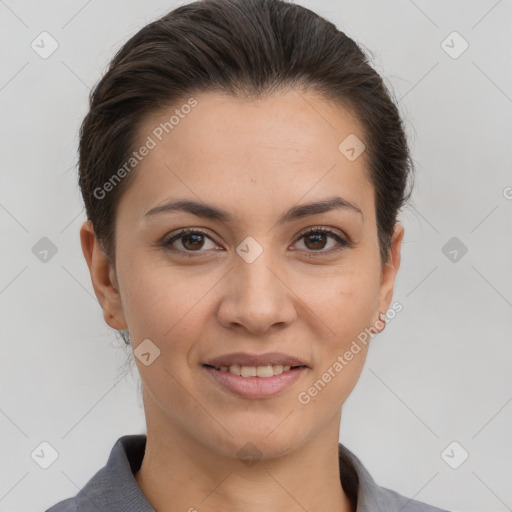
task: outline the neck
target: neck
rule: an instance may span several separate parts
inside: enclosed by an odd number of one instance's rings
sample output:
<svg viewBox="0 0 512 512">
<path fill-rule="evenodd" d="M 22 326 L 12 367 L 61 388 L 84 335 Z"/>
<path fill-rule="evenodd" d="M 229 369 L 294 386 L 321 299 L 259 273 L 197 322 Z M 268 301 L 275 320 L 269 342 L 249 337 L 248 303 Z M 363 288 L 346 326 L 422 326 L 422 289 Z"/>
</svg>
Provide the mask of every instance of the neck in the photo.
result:
<svg viewBox="0 0 512 512">
<path fill-rule="evenodd" d="M 340 415 L 333 423 L 316 437 L 281 456 L 269 458 L 263 456 L 252 463 L 223 455 L 213 447 L 203 443 L 167 420 L 164 428 L 152 428 L 149 420 L 145 454 L 140 470 L 134 475 L 137 483 L 152 506 L 160 512 L 233 512 L 243 510 L 255 512 L 280 512 L 284 510 L 291 512 L 354 512 L 340 481 L 338 453 L 338 442 Z"/>
</svg>

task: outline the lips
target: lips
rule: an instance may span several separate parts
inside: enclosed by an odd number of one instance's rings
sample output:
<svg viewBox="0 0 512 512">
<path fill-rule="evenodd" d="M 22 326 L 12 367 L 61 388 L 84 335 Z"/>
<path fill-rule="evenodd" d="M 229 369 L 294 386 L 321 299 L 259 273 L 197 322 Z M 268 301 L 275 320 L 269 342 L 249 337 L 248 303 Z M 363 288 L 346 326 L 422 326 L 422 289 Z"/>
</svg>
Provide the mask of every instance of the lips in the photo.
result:
<svg viewBox="0 0 512 512">
<path fill-rule="evenodd" d="M 286 366 L 286 371 L 283 371 L 283 365 L 277 365 L 273 367 L 281 370 L 280 373 L 272 375 L 254 376 L 254 367 L 242 366 L 241 372 L 245 374 L 244 370 L 248 370 L 253 375 L 242 375 L 223 370 L 220 371 L 209 365 L 203 365 L 203 370 L 208 379 L 216 384 L 223 390 L 247 399 L 266 399 L 280 394 L 294 385 L 309 371 L 307 367 L 294 367 Z M 238 365 L 231 365 L 229 370 L 240 368 Z M 268 366 L 264 367 L 257 367 L 257 369 L 266 368 L 268 373 Z"/>
<path fill-rule="evenodd" d="M 217 368 L 224 366 L 228 367 L 236 364 L 242 366 L 257 366 L 280 365 L 294 367 L 298 367 L 303 366 L 308 367 L 305 362 L 298 358 L 284 353 L 280 353 L 276 352 L 263 354 L 252 354 L 241 352 L 226 354 L 208 360 L 203 363 L 203 365 L 208 365 Z"/>
</svg>

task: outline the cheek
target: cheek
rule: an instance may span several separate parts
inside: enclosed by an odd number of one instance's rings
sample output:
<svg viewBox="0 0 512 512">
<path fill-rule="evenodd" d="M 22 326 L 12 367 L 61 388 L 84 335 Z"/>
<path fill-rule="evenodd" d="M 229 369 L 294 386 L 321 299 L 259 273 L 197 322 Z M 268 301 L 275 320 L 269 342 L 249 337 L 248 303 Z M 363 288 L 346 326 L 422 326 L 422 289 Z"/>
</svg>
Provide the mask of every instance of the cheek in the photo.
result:
<svg viewBox="0 0 512 512">
<path fill-rule="evenodd" d="M 371 338 L 369 327 L 372 321 L 377 293 L 375 280 L 370 274 L 362 275 L 357 273 L 344 275 L 340 272 L 337 277 L 329 281 L 329 285 L 323 294 L 310 294 L 308 305 L 314 313 L 310 318 L 316 318 L 315 323 L 311 328 L 319 342 L 313 345 L 317 365 L 307 384 L 300 391 L 299 403 L 307 405 L 306 410 L 312 419 L 322 417 L 326 420 L 341 407 L 354 388 L 361 374 L 366 358 Z"/>
<path fill-rule="evenodd" d="M 204 326 L 204 318 L 201 322 L 208 291 L 213 288 L 218 280 L 218 276 L 213 276 L 206 272 L 199 275 L 169 266 L 165 267 L 153 265 L 149 262 L 135 261 L 125 266 L 125 271 L 122 277 L 124 283 L 122 300 L 123 308 L 127 322 L 134 344 L 147 338 L 151 339 L 162 349 L 175 351 L 180 349 L 180 340 L 186 343 L 188 337 L 194 339 L 194 330 L 199 334 Z"/>
<path fill-rule="evenodd" d="M 301 285 L 302 292 L 301 297 L 306 305 L 312 309 L 317 317 L 323 321 L 325 332 L 329 338 L 333 340 L 333 345 L 338 349 L 355 337 L 362 331 L 371 324 L 379 296 L 379 276 L 377 268 L 372 268 L 372 264 L 365 265 L 361 261 L 354 264 L 344 266 L 339 268 L 321 280 L 303 278 Z M 319 288 L 319 282 L 323 284 Z"/>
</svg>

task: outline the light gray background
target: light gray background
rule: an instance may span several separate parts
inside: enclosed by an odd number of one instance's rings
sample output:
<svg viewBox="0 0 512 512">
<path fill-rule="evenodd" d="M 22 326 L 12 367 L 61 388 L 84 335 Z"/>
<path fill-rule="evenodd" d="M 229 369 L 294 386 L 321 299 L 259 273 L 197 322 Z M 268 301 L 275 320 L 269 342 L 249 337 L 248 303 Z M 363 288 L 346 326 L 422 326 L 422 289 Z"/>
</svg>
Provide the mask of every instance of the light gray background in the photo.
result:
<svg viewBox="0 0 512 512">
<path fill-rule="evenodd" d="M 362 377 L 344 408 L 340 440 L 360 457 L 378 483 L 410 497 L 456 511 L 512 511 L 512 199 L 511 145 L 512 93 L 512 1 L 327 1 L 297 2 L 319 12 L 375 54 L 373 62 L 400 101 L 418 171 L 412 204 L 400 215 L 406 231 L 395 297 L 405 308 L 373 342 Z M 104 322 L 79 245 L 79 227 L 85 218 L 76 182 L 77 130 L 86 111 L 89 89 L 100 77 L 117 49 L 144 25 L 180 4 L 176 2 L 132 0 L 47 2 L 0 0 L 0 44 L 1 159 L 0 220 L 2 236 L 2 262 L 0 269 L 1 352 L 0 391 L 0 511 L 40 511 L 76 493 L 106 461 L 113 443 L 122 435 L 145 432 L 144 414 L 138 399 L 138 376 L 123 376 L 124 353 L 114 333 Z M 47 470 L 42 469 L 30 456 L 43 440 L 51 444 L 60 456 Z M 43 30 L 49 32 L 60 46 L 44 60 L 30 46 Z M 457 59 L 447 54 L 441 43 L 456 30 L 470 45 Z M 31 249 L 44 236 L 57 246 L 57 253 L 44 264 Z M 453 236 L 469 250 L 454 263 L 441 250 Z M 440 454 L 454 440 L 460 444 L 449 454 L 454 461 L 466 450 L 470 457 L 457 469 L 450 468 Z M 458 50 L 462 41 L 446 42 Z"/>
</svg>

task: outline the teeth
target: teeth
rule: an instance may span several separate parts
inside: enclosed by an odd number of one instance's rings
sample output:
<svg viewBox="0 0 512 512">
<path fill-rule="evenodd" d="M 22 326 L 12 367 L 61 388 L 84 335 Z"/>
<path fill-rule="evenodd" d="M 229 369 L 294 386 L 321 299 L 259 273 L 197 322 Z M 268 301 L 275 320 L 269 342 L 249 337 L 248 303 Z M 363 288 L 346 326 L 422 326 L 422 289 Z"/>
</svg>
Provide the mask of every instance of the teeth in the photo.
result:
<svg viewBox="0 0 512 512">
<path fill-rule="evenodd" d="M 290 370 L 291 366 L 275 365 L 257 366 L 259 367 L 251 366 L 243 366 L 234 364 L 229 366 L 222 366 L 218 369 L 221 371 L 227 372 L 244 377 L 255 377 L 255 376 L 264 378 L 274 376 Z"/>
</svg>

